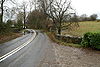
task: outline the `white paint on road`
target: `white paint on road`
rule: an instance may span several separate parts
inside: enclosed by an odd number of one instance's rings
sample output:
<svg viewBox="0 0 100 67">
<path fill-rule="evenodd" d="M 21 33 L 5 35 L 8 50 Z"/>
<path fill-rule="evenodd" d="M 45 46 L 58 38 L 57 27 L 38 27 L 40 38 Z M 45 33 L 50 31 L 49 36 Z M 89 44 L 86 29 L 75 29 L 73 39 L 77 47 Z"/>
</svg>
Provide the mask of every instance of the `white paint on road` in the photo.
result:
<svg viewBox="0 0 100 67">
<path fill-rule="evenodd" d="M 32 42 L 36 35 L 36 33 L 33 29 L 34 34 L 31 39 L 30 39 L 26 42 L 15 49 L 2 56 L 0 58 L 0 62 L 1 62 L 11 56 L 19 51 L 25 47 L 31 42 Z"/>
</svg>

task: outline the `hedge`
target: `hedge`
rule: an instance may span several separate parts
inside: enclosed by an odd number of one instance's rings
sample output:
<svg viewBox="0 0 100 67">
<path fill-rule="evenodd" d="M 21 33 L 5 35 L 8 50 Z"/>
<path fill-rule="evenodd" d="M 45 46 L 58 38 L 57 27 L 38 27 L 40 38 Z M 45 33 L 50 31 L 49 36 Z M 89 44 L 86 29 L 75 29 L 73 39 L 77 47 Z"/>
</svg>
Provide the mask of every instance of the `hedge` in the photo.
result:
<svg viewBox="0 0 100 67">
<path fill-rule="evenodd" d="M 85 47 L 90 47 L 95 49 L 99 49 L 100 51 L 100 32 L 89 32 L 85 34 L 84 35 L 84 36 L 82 40 L 81 45 Z"/>
</svg>

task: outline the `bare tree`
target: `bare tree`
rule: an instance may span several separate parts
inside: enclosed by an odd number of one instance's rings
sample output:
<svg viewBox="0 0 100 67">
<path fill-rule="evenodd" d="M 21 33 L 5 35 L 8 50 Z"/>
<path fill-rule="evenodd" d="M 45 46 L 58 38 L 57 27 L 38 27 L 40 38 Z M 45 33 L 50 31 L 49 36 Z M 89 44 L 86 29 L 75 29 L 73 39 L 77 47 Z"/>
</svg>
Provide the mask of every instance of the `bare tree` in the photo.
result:
<svg viewBox="0 0 100 67">
<path fill-rule="evenodd" d="M 23 16 L 24 26 L 24 30 L 26 27 L 26 17 L 27 11 L 26 10 L 28 6 L 29 5 L 25 2 L 23 2 L 19 9 L 21 9 L 19 10 L 23 12 Z"/>
<path fill-rule="evenodd" d="M 1 0 L 1 20 L 0 18 L 1 24 L 3 22 L 3 18 L 4 12 L 4 4 L 5 0 Z"/>
<path fill-rule="evenodd" d="M 16 0 L 1 0 L 0 3 L 1 15 L 0 22 L 3 22 L 4 12 L 5 11 L 7 10 L 6 7 L 9 8 L 8 6 L 5 6 L 6 1 L 7 2 L 11 2 L 13 4 L 17 3 L 14 1 Z"/>
<path fill-rule="evenodd" d="M 29 2 L 30 12 L 30 14 L 34 6 L 35 11 L 36 10 L 37 0 L 29 0 Z"/>
<path fill-rule="evenodd" d="M 76 14 L 71 11 L 73 10 L 74 11 L 71 6 L 71 1 L 69 0 L 38 0 L 40 1 L 40 5 L 42 10 L 48 17 L 52 19 L 55 26 L 57 28 L 58 34 L 61 34 L 62 26 L 63 21 L 64 23 L 64 18 L 66 15 L 66 18 L 72 14 Z M 69 25 L 70 25 L 70 24 L 69 23 Z"/>
<path fill-rule="evenodd" d="M 30 13 L 31 13 L 33 6 L 33 0 L 29 0 L 29 1 Z"/>
<path fill-rule="evenodd" d="M 14 19 L 14 18 L 16 14 L 16 9 L 17 8 L 14 7 L 6 9 L 5 16 L 6 19 L 7 17 L 7 20 L 10 20 Z"/>
<path fill-rule="evenodd" d="M 26 11 L 27 5 L 24 1 L 23 5 L 24 17 L 24 28 L 25 30 L 26 22 Z"/>
</svg>

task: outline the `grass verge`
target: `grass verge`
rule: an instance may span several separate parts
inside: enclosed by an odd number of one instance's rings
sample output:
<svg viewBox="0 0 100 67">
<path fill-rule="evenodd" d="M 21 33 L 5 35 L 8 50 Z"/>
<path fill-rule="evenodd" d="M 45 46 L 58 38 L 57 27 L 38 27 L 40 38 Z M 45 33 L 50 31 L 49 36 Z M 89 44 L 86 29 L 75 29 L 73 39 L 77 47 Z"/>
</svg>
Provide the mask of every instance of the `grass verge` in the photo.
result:
<svg viewBox="0 0 100 67">
<path fill-rule="evenodd" d="M 67 46 L 74 47 L 81 48 L 82 46 L 78 44 L 68 43 L 62 41 L 55 38 L 54 33 L 48 32 L 46 32 L 46 33 L 52 41 L 58 43 L 56 44 Z"/>
<path fill-rule="evenodd" d="M 0 36 L 0 44 L 7 42 L 16 38 L 21 36 L 21 34 L 17 33 L 9 33 L 1 35 Z"/>
</svg>

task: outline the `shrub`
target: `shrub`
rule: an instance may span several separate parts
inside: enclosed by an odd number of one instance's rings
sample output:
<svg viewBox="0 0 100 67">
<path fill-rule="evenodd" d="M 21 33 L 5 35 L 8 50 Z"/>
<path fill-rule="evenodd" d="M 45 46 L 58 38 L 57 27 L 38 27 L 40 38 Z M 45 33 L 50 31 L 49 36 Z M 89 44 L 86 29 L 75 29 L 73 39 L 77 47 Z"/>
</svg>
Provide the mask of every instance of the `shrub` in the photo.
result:
<svg viewBox="0 0 100 67">
<path fill-rule="evenodd" d="M 85 34 L 84 35 L 84 36 L 81 43 L 83 45 L 81 46 L 94 48 L 96 49 L 100 49 L 100 32 L 89 32 Z"/>
<path fill-rule="evenodd" d="M 9 20 L 5 23 L 6 22 L 0 23 L 0 33 L 1 35 L 4 34 L 12 32 L 12 27 L 11 29 L 12 23 L 13 22 Z"/>
</svg>

